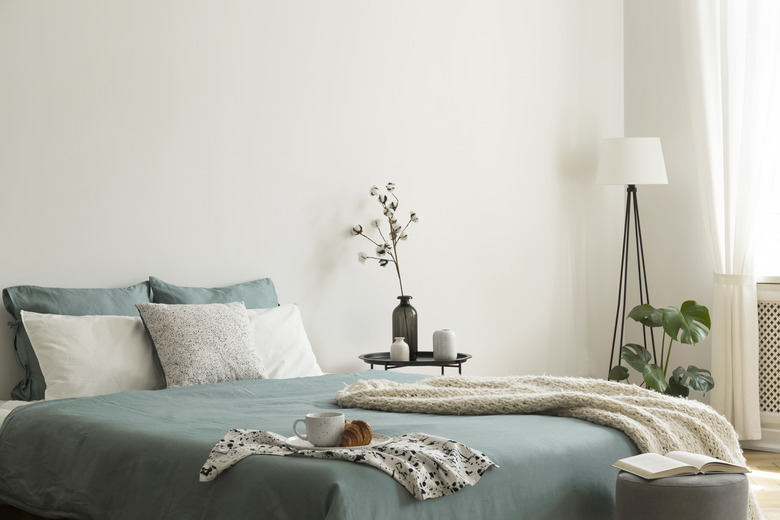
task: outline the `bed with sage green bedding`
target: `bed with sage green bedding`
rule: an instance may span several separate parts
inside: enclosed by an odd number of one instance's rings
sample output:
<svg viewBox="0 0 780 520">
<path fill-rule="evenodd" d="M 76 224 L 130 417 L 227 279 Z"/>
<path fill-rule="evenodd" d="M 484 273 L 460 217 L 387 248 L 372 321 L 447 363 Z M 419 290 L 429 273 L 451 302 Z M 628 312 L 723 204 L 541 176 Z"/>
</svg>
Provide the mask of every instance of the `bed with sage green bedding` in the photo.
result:
<svg viewBox="0 0 780 520">
<path fill-rule="evenodd" d="M 292 379 L 254 380 L 41 402 L 20 407 L 9 413 L 0 430 L 0 500 L 38 515 L 51 518 L 120 519 L 362 519 L 596 519 L 613 519 L 616 469 L 611 466 L 617 459 L 638 453 L 635 444 L 620 431 L 576 419 L 537 415 L 452 416 L 339 409 L 333 398 L 337 391 L 360 379 L 386 379 L 409 383 L 427 377 L 383 370 Z M 421 432 L 453 439 L 483 452 L 500 467 L 488 469 L 476 485 L 444 497 L 418 501 L 391 477 L 370 466 L 342 461 L 293 456 L 255 455 L 244 459 L 211 482 L 199 483 L 199 472 L 214 445 L 231 428 L 267 430 L 291 437 L 293 420 L 317 410 L 341 410 L 348 419 L 365 419 L 376 432 L 388 435 Z"/>
</svg>

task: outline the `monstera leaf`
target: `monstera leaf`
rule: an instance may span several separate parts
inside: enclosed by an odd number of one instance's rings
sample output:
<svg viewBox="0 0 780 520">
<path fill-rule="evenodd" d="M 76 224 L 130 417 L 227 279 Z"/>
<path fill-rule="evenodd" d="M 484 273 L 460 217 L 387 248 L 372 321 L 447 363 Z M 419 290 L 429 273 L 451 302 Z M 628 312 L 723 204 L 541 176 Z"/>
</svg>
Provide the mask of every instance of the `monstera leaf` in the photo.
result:
<svg viewBox="0 0 780 520">
<path fill-rule="evenodd" d="M 665 332 L 672 338 L 683 343 L 693 345 L 698 343 L 705 339 L 708 335 L 711 324 L 708 309 L 692 300 L 688 300 L 683 303 L 679 310 L 674 307 L 666 307 L 663 311 L 663 327 Z"/>
<path fill-rule="evenodd" d="M 651 361 L 651 355 L 645 347 L 641 345 L 631 343 L 624 345 L 621 349 L 621 358 L 628 363 L 631 367 L 640 372 L 642 372 L 646 364 Z"/>
<path fill-rule="evenodd" d="M 681 385 L 677 379 L 673 376 L 669 378 L 669 384 L 665 392 L 668 395 L 679 397 L 688 397 L 690 390 L 688 387 Z"/>
<path fill-rule="evenodd" d="M 608 379 L 612 381 L 621 381 L 629 379 L 629 372 L 627 367 L 620 365 L 616 365 L 610 370 L 609 374 Z"/>
<path fill-rule="evenodd" d="M 660 393 L 665 393 L 668 386 L 665 380 L 664 370 L 658 365 L 648 363 L 644 367 L 642 371 L 643 378 L 647 387 L 647 388 L 655 390 Z"/>
<path fill-rule="evenodd" d="M 681 366 L 677 367 L 673 372 L 672 379 L 676 380 L 681 386 L 686 387 L 694 391 L 704 394 L 714 388 L 714 381 L 709 370 L 701 369 L 690 364 L 686 370 Z"/>
<path fill-rule="evenodd" d="M 648 327 L 660 327 L 663 323 L 663 309 L 656 309 L 648 304 L 643 304 L 633 308 L 627 317 Z"/>
</svg>

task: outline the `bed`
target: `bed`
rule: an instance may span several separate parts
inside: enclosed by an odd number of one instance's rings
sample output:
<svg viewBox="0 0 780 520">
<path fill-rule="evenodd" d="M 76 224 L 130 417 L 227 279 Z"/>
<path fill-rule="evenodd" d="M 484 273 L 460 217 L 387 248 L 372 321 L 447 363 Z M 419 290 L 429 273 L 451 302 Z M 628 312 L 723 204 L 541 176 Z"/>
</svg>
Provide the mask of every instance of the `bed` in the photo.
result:
<svg viewBox="0 0 780 520">
<path fill-rule="evenodd" d="M 466 518 L 515 519 L 611 519 L 614 515 L 616 469 L 611 466 L 617 459 L 638 453 L 637 445 L 622 431 L 589 421 L 550 414 L 473 414 L 406 413 L 339 406 L 334 397 L 346 387 L 374 382 L 416 384 L 428 376 L 382 371 L 324 375 L 315 361 L 296 306 L 280 305 L 269 279 L 213 289 L 178 287 L 154 278 L 131 288 L 70 290 L 24 286 L 3 291 L 6 308 L 16 320 L 15 348 L 26 375 L 14 392 L 14 401 L 0 405 L 0 501 L 44 518 L 178 519 L 221 518 L 318 519 Z M 375 431 L 391 437 L 418 432 L 453 440 L 483 453 L 498 466 L 486 470 L 478 482 L 442 497 L 418 500 L 394 479 L 373 467 L 342 460 L 325 460 L 298 454 L 287 456 L 253 455 L 242 460 L 210 482 L 200 482 L 200 471 L 216 444 L 232 429 L 261 430 L 291 437 L 293 421 L 310 411 L 342 410 L 348 419 L 365 419 Z M 190 337 L 191 329 L 208 329 L 208 310 L 217 309 L 219 335 Z M 224 328 L 238 327 L 226 342 Z M 227 348 L 221 361 L 212 359 L 218 350 Z M 223 359 L 241 357 L 236 367 Z"/>
<path fill-rule="evenodd" d="M 304 378 L 243 381 L 152 391 L 138 391 L 32 404 L 13 410 L 0 430 L 0 500 L 45 517 L 134 519 L 265 518 L 275 519 L 428 518 L 460 518 L 609 519 L 613 515 L 616 470 L 610 466 L 616 459 L 636 453 L 633 443 L 619 431 L 575 419 L 544 416 L 478 416 L 468 417 L 389 413 L 345 408 L 347 418 L 367 420 L 375 431 L 389 436 L 417 431 L 451 438 L 482 451 L 501 467 L 488 470 L 477 484 L 443 497 L 418 502 L 396 481 L 374 468 L 348 462 L 298 457 L 254 456 L 244 459 L 211 482 L 199 482 L 199 472 L 215 443 L 232 428 L 262 429 L 292 436 L 292 421 L 310 411 L 338 409 L 332 398 L 341 387 L 362 378 L 391 378 L 397 381 L 413 381 L 421 376 L 378 371 L 349 374 L 331 374 Z"/>
</svg>

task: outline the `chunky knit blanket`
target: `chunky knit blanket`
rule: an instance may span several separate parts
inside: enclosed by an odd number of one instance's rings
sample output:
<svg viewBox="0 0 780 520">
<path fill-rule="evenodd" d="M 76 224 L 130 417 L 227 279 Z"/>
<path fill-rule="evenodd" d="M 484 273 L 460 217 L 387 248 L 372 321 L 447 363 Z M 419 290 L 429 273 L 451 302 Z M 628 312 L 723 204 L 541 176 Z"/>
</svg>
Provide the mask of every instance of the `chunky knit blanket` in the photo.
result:
<svg viewBox="0 0 780 520">
<path fill-rule="evenodd" d="M 335 399 L 340 406 L 397 412 L 408 412 L 453 415 L 542 414 L 576 418 L 621 430 L 632 439 L 640 451 L 664 454 L 676 450 L 700 453 L 738 464 L 746 464 L 735 430 L 727 420 L 708 405 L 692 400 L 667 396 L 632 385 L 595 379 L 543 376 L 484 377 L 449 376 L 432 378 L 413 383 L 398 383 L 386 380 L 363 380 L 353 383 L 337 393 Z M 763 518 L 751 493 L 750 519 Z"/>
</svg>

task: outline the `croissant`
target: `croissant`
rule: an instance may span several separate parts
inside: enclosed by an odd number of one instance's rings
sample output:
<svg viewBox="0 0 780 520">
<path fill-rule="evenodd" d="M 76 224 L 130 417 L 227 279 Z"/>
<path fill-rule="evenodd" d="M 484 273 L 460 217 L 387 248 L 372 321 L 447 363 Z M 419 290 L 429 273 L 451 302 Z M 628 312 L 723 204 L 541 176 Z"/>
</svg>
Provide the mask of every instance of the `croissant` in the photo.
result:
<svg viewBox="0 0 780 520">
<path fill-rule="evenodd" d="M 340 447 L 346 447 L 361 446 L 368 445 L 372 439 L 372 431 L 370 426 L 364 420 L 356 420 L 352 421 L 345 421 L 345 429 L 341 440 Z"/>
</svg>

